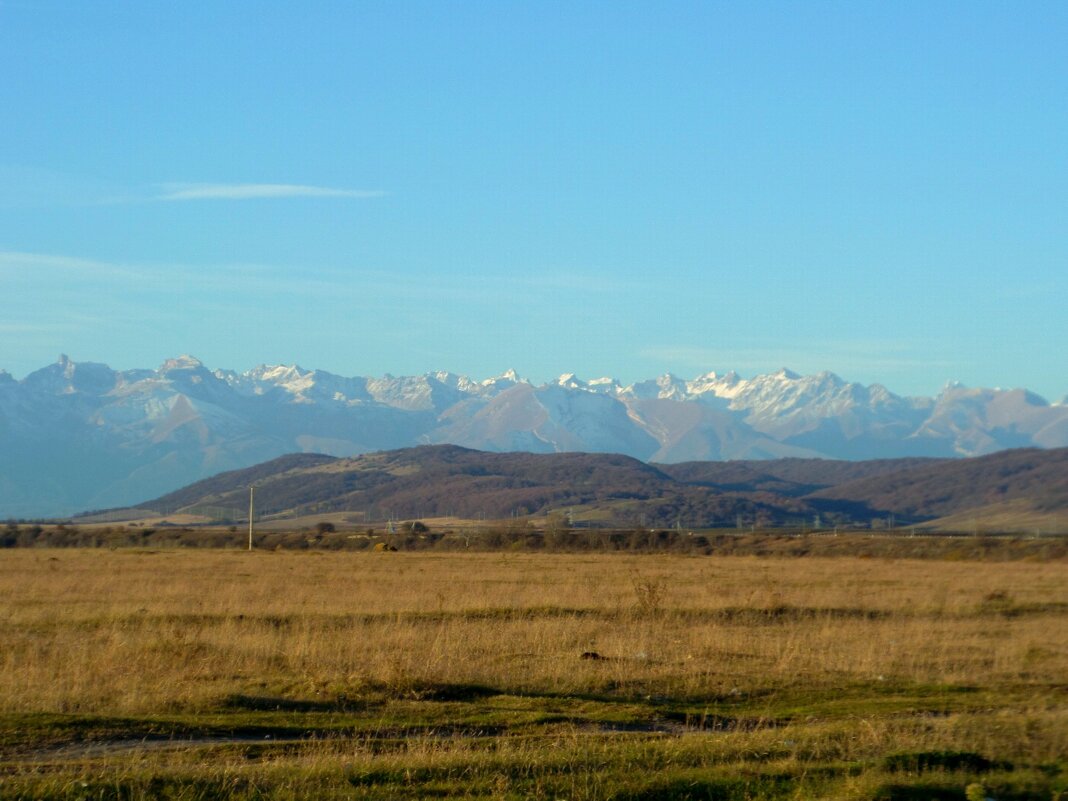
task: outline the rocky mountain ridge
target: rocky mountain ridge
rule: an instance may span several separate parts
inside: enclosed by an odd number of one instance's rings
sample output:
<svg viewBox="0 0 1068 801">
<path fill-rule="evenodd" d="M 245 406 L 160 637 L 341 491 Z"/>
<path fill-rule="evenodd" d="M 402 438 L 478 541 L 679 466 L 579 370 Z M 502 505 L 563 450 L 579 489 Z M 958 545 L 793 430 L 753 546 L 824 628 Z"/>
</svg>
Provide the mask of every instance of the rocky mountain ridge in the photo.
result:
<svg viewBox="0 0 1068 801">
<path fill-rule="evenodd" d="M 482 381 L 444 371 L 415 376 L 346 377 L 292 365 L 263 365 L 242 373 L 208 367 L 190 355 L 167 360 L 158 369 L 114 370 L 101 364 L 61 358 L 19 381 L 0 371 L 0 487 L 0 517 L 30 517 L 135 503 L 222 471 L 240 468 L 295 451 L 345 456 L 422 444 L 449 443 L 488 451 L 611 452 L 658 463 L 791 457 L 845 459 L 975 456 L 1014 447 L 1068 447 L 1068 404 L 1051 404 L 1027 390 L 973 389 L 950 383 L 936 398 L 902 398 L 877 383 L 866 387 L 826 372 L 804 377 L 786 370 L 745 379 L 735 373 L 706 373 L 688 381 L 670 374 L 626 386 L 611 378 L 583 380 L 571 373 L 537 386 L 511 371 Z"/>
</svg>

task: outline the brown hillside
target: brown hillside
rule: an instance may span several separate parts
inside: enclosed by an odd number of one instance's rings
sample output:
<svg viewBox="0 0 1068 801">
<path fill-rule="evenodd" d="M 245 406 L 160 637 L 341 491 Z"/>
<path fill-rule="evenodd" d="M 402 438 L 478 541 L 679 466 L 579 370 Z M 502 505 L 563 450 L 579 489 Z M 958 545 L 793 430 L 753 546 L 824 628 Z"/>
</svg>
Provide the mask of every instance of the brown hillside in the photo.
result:
<svg viewBox="0 0 1068 801">
<path fill-rule="evenodd" d="M 597 512 L 596 517 L 619 525 L 645 520 L 648 524 L 700 526 L 744 520 L 746 524 L 784 522 L 813 514 L 805 502 L 756 488 L 749 492 L 729 492 L 682 484 L 652 465 L 618 454 L 560 453 L 487 453 L 442 444 L 341 459 L 320 456 L 283 458 L 248 470 L 223 474 L 141 505 L 164 514 L 202 510 L 230 510 L 237 519 L 247 507 L 248 485 L 257 484 L 257 511 L 264 515 L 296 515 L 348 511 L 365 515 L 367 519 L 408 518 L 449 515 L 468 518 L 542 514 L 553 510 L 574 509 Z"/>
<path fill-rule="evenodd" d="M 768 492 L 795 497 L 803 496 L 831 486 L 919 467 L 930 466 L 951 460 L 920 458 L 904 458 L 853 462 L 840 460 L 783 458 L 774 460 L 742 460 L 721 462 L 703 461 L 658 465 L 659 469 L 682 483 L 739 492 Z"/>
<path fill-rule="evenodd" d="M 937 518 L 1012 501 L 1025 501 L 1033 510 L 1045 512 L 1068 509 L 1068 449 L 1048 450 L 1018 449 L 970 459 L 940 461 L 928 465 L 861 479 L 818 491 L 807 497 L 812 501 L 830 500 L 864 505 L 878 512 L 890 512 L 914 518 Z"/>
<path fill-rule="evenodd" d="M 292 517 L 345 513 L 351 521 L 432 517 L 499 518 L 573 511 L 578 517 L 614 526 L 634 525 L 699 527 L 749 525 L 809 525 L 818 517 L 823 526 L 870 523 L 894 515 L 898 523 L 919 523 L 975 510 L 992 511 L 1008 502 L 1011 513 L 1029 524 L 1038 515 L 1068 512 L 1068 451 L 1013 450 L 975 459 L 947 460 L 907 459 L 857 463 L 802 459 L 650 465 L 623 455 L 580 453 L 485 453 L 447 444 L 376 453 L 346 460 L 317 455 L 293 455 L 202 481 L 141 506 L 166 516 L 189 512 L 217 520 L 239 520 L 247 517 L 248 487 L 255 483 L 259 515 Z"/>
</svg>

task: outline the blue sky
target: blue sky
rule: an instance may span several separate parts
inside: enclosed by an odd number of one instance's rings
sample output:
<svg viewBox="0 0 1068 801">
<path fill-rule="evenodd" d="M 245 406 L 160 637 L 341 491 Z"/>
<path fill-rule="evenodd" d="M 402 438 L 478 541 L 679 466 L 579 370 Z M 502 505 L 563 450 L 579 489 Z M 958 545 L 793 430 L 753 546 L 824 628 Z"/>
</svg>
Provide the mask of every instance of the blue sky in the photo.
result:
<svg viewBox="0 0 1068 801">
<path fill-rule="evenodd" d="M 537 381 L 565 372 L 633 380 L 671 371 L 686 377 L 709 371 L 829 370 L 902 393 L 933 394 L 949 379 L 982 386 L 1026 386 L 1055 401 L 1068 389 L 1068 3 L 792 3 L 152 2 L 0 0 L 0 367 L 19 377 L 65 354 L 122 368 L 156 366 L 167 357 L 190 352 L 216 368 L 293 362 L 349 375 L 409 374 L 444 368 L 482 378 L 512 368 Z"/>
</svg>

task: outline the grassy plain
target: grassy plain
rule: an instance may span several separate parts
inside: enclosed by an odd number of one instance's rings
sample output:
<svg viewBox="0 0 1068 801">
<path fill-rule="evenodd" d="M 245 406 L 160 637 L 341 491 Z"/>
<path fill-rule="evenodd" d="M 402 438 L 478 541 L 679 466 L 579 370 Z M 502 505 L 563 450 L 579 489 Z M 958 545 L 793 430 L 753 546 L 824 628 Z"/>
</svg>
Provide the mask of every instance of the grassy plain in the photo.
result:
<svg viewBox="0 0 1068 801">
<path fill-rule="evenodd" d="M 0 798 L 127 799 L 299 798 L 862 799 L 1068 798 L 1068 564 L 1064 560 L 1003 562 L 853 558 L 783 558 L 494 553 L 52 549 L 0 550 Z"/>
</svg>

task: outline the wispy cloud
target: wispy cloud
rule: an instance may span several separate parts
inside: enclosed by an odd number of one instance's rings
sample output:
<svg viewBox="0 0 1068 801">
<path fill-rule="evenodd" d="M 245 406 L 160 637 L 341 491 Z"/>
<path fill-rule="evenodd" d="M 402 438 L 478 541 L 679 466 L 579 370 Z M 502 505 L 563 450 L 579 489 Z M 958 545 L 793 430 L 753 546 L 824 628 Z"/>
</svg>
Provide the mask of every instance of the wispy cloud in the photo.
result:
<svg viewBox="0 0 1068 801">
<path fill-rule="evenodd" d="M 340 280 L 323 280 L 288 268 L 244 263 L 193 265 L 166 263 L 115 262 L 53 254 L 12 251 L 0 251 L 0 276 L 18 276 L 33 280 L 43 286 L 63 274 L 66 280 L 77 279 L 104 287 L 114 286 L 125 291 L 163 288 L 170 291 L 179 286 L 205 290 L 249 292 L 259 290 L 331 293 L 344 285 Z"/>
<path fill-rule="evenodd" d="M 567 271 L 547 268 L 500 277 L 495 279 L 514 288 L 540 289 L 550 291 L 595 292 L 599 293 L 646 292 L 651 289 L 648 282 L 620 276 L 604 271 L 582 269 Z"/>
<path fill-rule="evenodd" d="M 80 292 L 96 291 L 130 304 L 137 299 L 148 307 L 149 299 L 165 292 L 168 298 L 183 297 L 188 304 L 195 297 L 208 292 L 226 298 L 231 308 L 286 297 L 325 302 L 362 302 L 372 296 L 384 303 L 422 303 L 430 308 L 442 308 L 442 304 L 465 304 L 483 310 L 515 305 L 517 312 L 550 303 L 555 308 L 566 308 L 578 303 L 587 317 L 597 312 L 586 308 L 586 292 L 626 292 L 632 286 L 611 276 L 547 274 L 494 275 L 410 274 L 378 269 L 348 267 L 246 263 L 191 264 L 142 261 L 112 261 L 65 255 L 0 250 L 0 278 L 19 278 L 24 292 L 32 287 L 45 292 L 58 278 L 68 287 L 76 281 Z"/>
<path fill-rule="evenodd" d="M 368 199 L 386 196 L 387 192 L 377 189 L 351 188 L 289 183 L 185 182 L 163 182 L 139 185 L 126 185 L 109 179 L 37 168 L 0 164 L 0 208 L 13 208 L 47 206 L 109 206 L 174 201 L 246 200 L 304 198 Z"/>
<path fill-rule="evenodd" d="M 406 292 L 406 283 L 392 275 L 388 283 L 382 279 L 386 274 L 369 271 L 316 269 L 249 263 L 218 263 L 195 265 L 178 263 L 105 261 L 63 255 L 0 250 L 0 278 L 18 282 L 18 291 L 48 293 L 58 284 L 72 291 L 75 286 L 82 301 L 91 296 L 110 309 L 113 301 L 128 309 L 141 308 L 163 316 L 178 297 L 184 304 L 203 294 L 226 296 L 231 309 L 283 297 L 335 301 L 341 298 L 365 296 L 370 291 L 391 291 L 399 297 Z"/>
<path fill-rule="evenodd" d="M 13 251 L 0 251 L 0 274 L 7 273 L 35 274 L 39 275 L 60 272 L 100 277 L 137 277 L 139 273 L 123 265 L 82 258 L 59 255 Z"/>
<path fill-rule="evenodd" d="M 379 190 L 349 189 L 293 184 L 254 183 L 213 184 L 197 183 L 168 183 L 159 185 L 164 191 L 154 199 L 162 201 L 231 200 L 309 197 L 326 197 L 363 199 L 381 197 L 386 193 Z"/>
<path fill-rule="evenodd" d="M 0 334 L 7 335 L 40 334 L 58 332 L 66 332 L 77 330 L 78 326 L 67 323 L 12 323 L 2 322 L 0 325 Z"/>
</svg>

